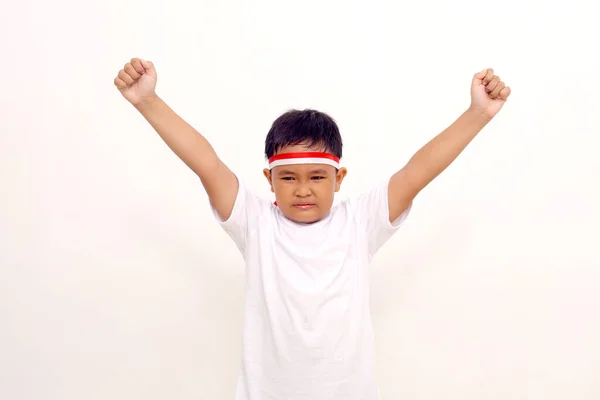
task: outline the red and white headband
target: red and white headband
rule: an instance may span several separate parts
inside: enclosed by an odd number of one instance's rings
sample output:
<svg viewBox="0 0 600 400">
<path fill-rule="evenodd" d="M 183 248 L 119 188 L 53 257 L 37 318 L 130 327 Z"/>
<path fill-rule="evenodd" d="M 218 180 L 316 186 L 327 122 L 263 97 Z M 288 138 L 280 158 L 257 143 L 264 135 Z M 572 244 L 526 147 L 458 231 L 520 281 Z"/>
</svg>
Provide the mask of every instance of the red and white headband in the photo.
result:
<svg viewBox="0 0 600 400">
<path fill-rule="evenodd" d="M 286 153 L 273 156 L 268 159 L 268 168 L 271 169 L 277 166 L 287 165 L 308 164 L 323 164 L 330 165 L 339 170 L 340 164 L 340 159 L 332 154 L 321 152 L 299 152 L 295 153 Z"/>
</svg>

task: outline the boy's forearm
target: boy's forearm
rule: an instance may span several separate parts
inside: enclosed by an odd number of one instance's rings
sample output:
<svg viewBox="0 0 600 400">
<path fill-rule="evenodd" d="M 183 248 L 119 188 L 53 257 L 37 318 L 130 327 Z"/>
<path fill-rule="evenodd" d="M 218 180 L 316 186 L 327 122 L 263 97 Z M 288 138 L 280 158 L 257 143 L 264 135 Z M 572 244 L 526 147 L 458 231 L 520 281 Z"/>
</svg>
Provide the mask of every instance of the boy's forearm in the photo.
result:
<svg viewBox="0 0 600 400">
<path fill-rule="evenodd" d="M 162 99 L 157 96 L 155 90 L 157 77 L 157 73 L 152 62 L 138 58 L 134 58 L 121 69 L 114 81 L 115 85 L 121 93 L 142 115 L 150 124 L 168 146 L 200 179 L 214 209 L 222 220 L 228 219 L 232 211 L 238 191 L 239 185 L 236 175 L 220 160 L 210 143 L 198 132 L 173 111 Z"/>
<path fill-rule="evenodd" d="M 215 170 L 219 165 L 219 159 L 210 142 L 172 110 L 161 98 L 155 96 L 150 99 L 134 106 L 150 124 L 173 152 L 191 169 L 201 178 Z"/>
<path fill-rule="evenodd" d="M 491 120 L 482 113 L 469 109 L 462 114 L 455 122 L 431 140 L 418 151 L 413 156 L 406 165 L 392 176 L 389 183 L 388 192 L 389 214 L 390 221 L 395 221 L 407 208 L 416 196 L 422 190 L 451 164 L 485 126 Z"/>
<path fill-rule="evenodd" d="M 484 127 L 490 122 L 490 118 L 479 112 L 469 109 L 462 114 L 455 122 L 421 148 L 418 152 L 414 154 L 405 167 L 405 172 L 410 174 L 410 178 L 411 184 L 415 186 L 415 192 L 420 191 L 449 166 L 460 154 Z"/>
</svg>

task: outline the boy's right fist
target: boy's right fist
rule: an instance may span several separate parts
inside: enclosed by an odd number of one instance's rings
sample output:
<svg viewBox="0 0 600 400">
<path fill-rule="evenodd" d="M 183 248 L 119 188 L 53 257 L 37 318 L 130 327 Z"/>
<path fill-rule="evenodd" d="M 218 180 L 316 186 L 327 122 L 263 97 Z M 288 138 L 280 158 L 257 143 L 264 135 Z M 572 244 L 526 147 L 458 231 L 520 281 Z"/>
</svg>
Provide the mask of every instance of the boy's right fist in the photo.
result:
<svg viewBox="0 0 600 400">
<path fill-rule="evenodd" d="M 152 63 L 138 58 L 133 58 L 129 63 L 125 64 L 124 68 L 120 70 L 117 76 L 114 80 L 114 84 L 128 101 L 135 106 L 150 99 L 156 95 L 155 90 L 157 79 L 157 73 Z"/>
</svg>

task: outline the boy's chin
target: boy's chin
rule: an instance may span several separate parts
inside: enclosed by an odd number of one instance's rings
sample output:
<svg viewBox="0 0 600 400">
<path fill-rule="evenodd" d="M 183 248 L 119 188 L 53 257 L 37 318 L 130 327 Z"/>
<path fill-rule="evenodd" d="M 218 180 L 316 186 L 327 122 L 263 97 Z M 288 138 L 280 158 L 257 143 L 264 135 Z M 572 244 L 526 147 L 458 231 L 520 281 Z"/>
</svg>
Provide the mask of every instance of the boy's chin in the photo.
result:
<svg viewBox="0 0 600 400">
<path fill-rule="evenodd" d="M 307 224 L 314 223 L 320 221 L 324 217 L 321 209 L 315 206 L 315 207 L 304 209 L 291 206 L 284 215 L 289 219 L 295 222 L 300 223 Z"/>
</svg>

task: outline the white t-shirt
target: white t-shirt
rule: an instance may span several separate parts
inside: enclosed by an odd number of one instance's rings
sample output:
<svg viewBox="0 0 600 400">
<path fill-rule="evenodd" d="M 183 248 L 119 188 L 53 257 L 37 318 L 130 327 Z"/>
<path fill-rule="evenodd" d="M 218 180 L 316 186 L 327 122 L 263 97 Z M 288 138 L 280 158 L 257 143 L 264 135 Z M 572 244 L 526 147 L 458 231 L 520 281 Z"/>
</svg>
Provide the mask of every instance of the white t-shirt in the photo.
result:
<svg viewBox="0 0 600 400">
<path fill-rule="evenodd" d="M 395 232 L 409 213 L 410 207 L 393 223 L 389 222 L 387 189 L 388 180 L 363 194 L 334 205 L 325 218 L 313 224 L 299 224 L 287 219 L 273 203 L 253 194 L 241 180 L 232 213 L 228 220 L 221 221 L 213 208 L 214 215 L 242 253 L 246 264 L 245 307 L 243 333 L 243 356 L 235 400 L 379 400 L 375 378 L 375 352 L 369 304 L 368 264 L 375 253 Z"/>
</svg>

